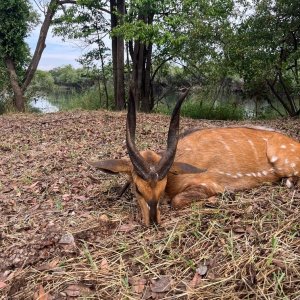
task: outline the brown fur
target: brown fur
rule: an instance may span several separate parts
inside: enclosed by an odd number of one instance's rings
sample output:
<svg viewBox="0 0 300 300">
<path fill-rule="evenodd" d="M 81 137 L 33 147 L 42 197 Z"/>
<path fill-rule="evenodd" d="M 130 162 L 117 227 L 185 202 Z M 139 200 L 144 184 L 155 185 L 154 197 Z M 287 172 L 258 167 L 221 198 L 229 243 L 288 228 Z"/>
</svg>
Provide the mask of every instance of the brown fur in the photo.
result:
<svg viewBox="0 0 300 300">
<path fill-rule="evenodd" d="M 284 177 L 296 176 L 299 177 L 300 171 L 300 144 L 296 141 L 280 133 L 274 131 L 243 127 L 240 128 L 231 127 L 227 128 L 215 128 L 196 131 L 179 140 L 175 161 L 181 161 L 199 167 L 207 169 L 205 173 L 190 175 L 190 174 L 174 176 L 169 173 L 166 192 L 174 202 L 174 206 L 180 207 L 180 201 L 177 199 L 182 199 L 182 207 L 186 204 L 185 198 L 189 191 L 193 190 L 195 195 L 195 186 L 197 188 L 200 198 L 206 198 L 226 190 L 233 191 L 246 189 L 254 187 L 266 182 L 274 182 Z"/>
<path fill-rule="evenodd" d="M 282 178 L 289 177 L 288 186 L 292 187 L 299 180 L 300 170 L 300 143 L 278 132 L 260 128 L 238 127 L 229 127 L 227 128 L 214 128 L 198 130 L 188 134 L 179 140 L 174 162 L 167 176 L 161 180 L 153 180 L 145 181 L 135 173 L 134 169 L 128 160 L 113 160 L 94 163 L 97 168 L 107 172 L 122 172 L 131 174 L 131 176 L 137 199 L 141 209 L 144 224 L 148 226 L 152 220 L 160 224 L 160 212 L 159 205 L 164 193 L 168 195 L 174 208 L 181 208 L 193 202 L 227 191 L 231 192 L 255 187 L 266 182 L 275 182 Z M 157 165 L 162 157 L 152 151 L 144 151 L 140 153 L 149 167 Z M 206 173 L 200 170 L 206 169 Z"/>
</svg>

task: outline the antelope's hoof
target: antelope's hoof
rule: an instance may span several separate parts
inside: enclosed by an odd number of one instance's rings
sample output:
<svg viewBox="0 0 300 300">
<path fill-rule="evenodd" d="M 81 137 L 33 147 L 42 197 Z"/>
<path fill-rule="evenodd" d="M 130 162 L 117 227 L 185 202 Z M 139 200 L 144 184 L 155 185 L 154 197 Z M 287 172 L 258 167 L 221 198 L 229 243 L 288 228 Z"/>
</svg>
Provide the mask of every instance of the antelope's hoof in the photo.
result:
<svg viewBox="0 0 300 300">
<path fill-rule="evenodd" d="M 299 185 L 300 181 L 300 179 L 299 178 L 295 176 L 292 176 L 288 178 L 287 179 L 285 183 L 286 186 L 291 189 L 298 185 Z"/>
</svg>

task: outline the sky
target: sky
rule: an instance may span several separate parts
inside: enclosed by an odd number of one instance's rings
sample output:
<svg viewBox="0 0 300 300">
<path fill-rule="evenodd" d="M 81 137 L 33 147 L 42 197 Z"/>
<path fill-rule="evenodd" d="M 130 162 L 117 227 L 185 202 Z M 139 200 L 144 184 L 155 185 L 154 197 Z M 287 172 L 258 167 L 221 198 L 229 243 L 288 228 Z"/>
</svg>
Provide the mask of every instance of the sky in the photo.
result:
<svg viewBox="0 0 300 300">
<path fill-rule="evenodd" d="M 81 65 L 75 60 L 79 58 L 82 53 L 82 51 L 79 46 L 75 43 L 69 42 L 63 42 L 60 37 L 54 37 L 52 33 L 50 28 L 46 41 L 46 47 L 43 53 L 39 64 L 38 69 L 45 70 L 49 70 L 61 66 L 69 64 L 73 65 L 74 67 L 78 67 Z M 26 40 L 31 50 L 32 55 L 33 54 L 39 35 L 40 27 L 37 27 L 32 33 L 30 37 Z"/>
</svg>

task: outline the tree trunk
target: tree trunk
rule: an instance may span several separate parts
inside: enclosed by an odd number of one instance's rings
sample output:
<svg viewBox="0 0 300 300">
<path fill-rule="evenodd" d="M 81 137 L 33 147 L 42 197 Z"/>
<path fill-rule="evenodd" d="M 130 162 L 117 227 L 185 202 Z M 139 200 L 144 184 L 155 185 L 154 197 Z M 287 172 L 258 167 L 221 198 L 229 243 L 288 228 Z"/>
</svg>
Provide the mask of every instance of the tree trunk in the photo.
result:
<svg viewBox="0 0 300 300">
<path fill-rule="evenodd" d="M 6 67 L 9 75 L 10 81 L 11 86 L 14 94 L 14 104 L 18 112 L 25 112 L 25 104 L 24 93 L 18 81 L 18 76 L 17 76 L 15 67 L 14 63 L 10 58 L 6 58 L 5 61 Z"/>
<path fill-rule="evenodd" d="M 271 82 L 267 80 L 267 82 L 266 80 L 268 86 L 273 94 L 282 105 L 286 111 L 289 115 L 290 116 L 294 115 L 293 114 L 293 113 L 290 108 L 285 102 L 285 101 L 279 94 L 276 90 L 274 86 L 274 84 L 270 83 Z"/>
<path fill-rule="evenodd" d="M 43 52 L 46 47 L 45 41 L 53 18 L 57 9 L 58 5 L 58 0 L 51 0 L 48 6 L 48 7 L 40 32 L 39 37 L 35 51 L 27 70 L 25 76 L 22 86 L 23 91 L 25 92 L 28 86 L 31 82 L 37 69 L 39 63 Z"/>
<path fill-rule="evenodd" d="M 117 76 L 117 37 L 113 36 L 111 37 L 112 41 L 112 56 L 113 76 L 113 81 L 114 99 L 115 107 L 117 104 L 117 81 L 118 83 Z M 112 32 L 113 30 L 117 25 L 117 17 L 115 13 L 116 9 L 116 0 L 110 0 L 111 23 L 111 28 Z"/>
<path fill-rule="evenodd" d="M 144 112 L 150 112 L 153 108 L 154 104 L 151 97 L 152 91 L 151 78 L 152 54 L 152 44 L 150 43 L 146 44 L 142 41 L 138 40 L 134 42 L 134 50 L 130 52 L 132 59 L 133 68 L 132 75 L 132 79 L 134 90 L 134 94 L 136 103 L 136 107 L 140 110 Z M 145 16 L 141 15 L 140 14 L 139 19 L 148 24 L 153 24 L 153 14 Z"/>
<path fill-rule="evenodd" d="M 125 97 L 124 74 L 124 39 L 121 37 L 112 36 L 112 55 L 113 73 L 114 93 L 114 97 L 115 109 L 120 110 L 124 109 L 125 105 Z M 111 30 L 112 30 L 124 21 L 122 19 L 125 13 L 125 4 L 124 0 L 110 0 L 111 22 Z"/>
<path fill-rule="evenodd" d="M 141 110 L 145 112 L 149 112 L 153 109 L 154 103 L 152 102 L 151 91 L 152 86 L 151 85 L 151 74 L 150 76 L 152 61 L 152 44 L 150 44 L 147 48 L 146 50 L 145 61 L 144 83 L 144 88 L 142 102 Z"/>
<path fill-rule="evenodd" d="M 6 58 L 5 61 L 6 66 L 9 76 L 14 95 L 16 109 L 20 112 L 25 112 L 25 99 L 24 95 L 26 91 L 33 78 L 36 71 L 43 52 L 46 46 L 45 42 L 50 25 L 54 15 L 57 9 L 59 1 L 57 0 L 51 0 L 48 7 L 40 32 L 39 37 L 35 51 L 30 63 L 26 71 L 25 75 L 23 79 L 22 85 L 20 85 L 21 80 L 18 80 L 18 76 L 16 72 L 15 66 L 15 62 L 9 57 Z"/>
<path fill-rule="evenodd" d="M 117 97 L 116 108 L 117 110 L 121 110 L 125 108 L 125 95 L 124 74 L 124 41 L 123 37 L 119 36 L 118 38 L 117 36 Z M 123 17 L 125 13 L 125 4 L 124 0 L 117 0 L 118 18 L 118 25 L 124 24 L 123 23 Z"/>
</svg>

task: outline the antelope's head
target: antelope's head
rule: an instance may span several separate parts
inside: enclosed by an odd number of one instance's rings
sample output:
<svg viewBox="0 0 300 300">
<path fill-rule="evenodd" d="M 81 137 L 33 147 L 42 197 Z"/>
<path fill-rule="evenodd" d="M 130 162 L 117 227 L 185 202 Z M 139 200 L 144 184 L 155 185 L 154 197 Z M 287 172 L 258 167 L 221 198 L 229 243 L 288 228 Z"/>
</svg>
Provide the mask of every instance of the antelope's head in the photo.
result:
<svg viewBox="0 0 300 300">
<path fill-rule="evenodd" d="M 164 194 L 167 183 L 167 177 L 168 173 L 176 174 L 186 174 L 199 173 L 204 171 L 186 163 L 174 162 L 179 135 L 179 128 L 180 108 L 184 100 L 188 93 L 188 90 L 182 95 L 176 104 L 172 114 L 168 133 L 167 146 L 167 150 L 161 155 L 149 150 L 139 152 L 136 147 L 135 142 L 136 120 L 136 112 L 135 103 L 132 91 L 130 89 L 129 94 L 126 133 L 126 144 L 130 160 L 126 159 L 114 160 L 107 160 L 95 162 L 91 162 L 90 164 L 104 172 L 112 174 L 126 173 L 130 176 L 134 189 L 137 200 L 141 209 L 143 221 L 147 227 L 150 223 L 159 224 L 161 219 L 160 216 L 160 202 Z"/>
</svg>

